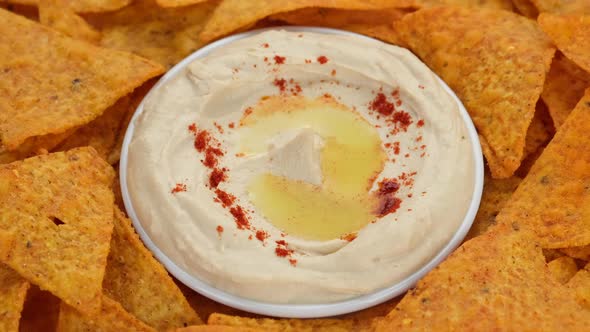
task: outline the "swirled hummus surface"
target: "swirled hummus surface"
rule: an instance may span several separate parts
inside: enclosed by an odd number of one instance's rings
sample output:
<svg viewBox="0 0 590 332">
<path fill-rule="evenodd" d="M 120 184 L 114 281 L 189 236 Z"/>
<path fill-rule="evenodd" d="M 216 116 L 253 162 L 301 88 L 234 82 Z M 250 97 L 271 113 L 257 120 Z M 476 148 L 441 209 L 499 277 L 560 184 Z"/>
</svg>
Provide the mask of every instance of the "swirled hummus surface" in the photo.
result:
<svg viewBox="0 0 590 332">
<path fill-rule="evenodd" d="M 474 163 L 468 134 L 455 101 L 447 94 L 433 73 L 407 50 L 365 38 L 304 32 L 268 31 L 224 45 L 190 64 L 181 74 L 152 92 L 146 101 L 143 113 L 136 119 L 128 156 L 127 183 L 134 208 L 149 237 L 163 252 L 187 272 L 224 291 L 255 300 L 278 303 L 328 303 L 370 293 L 408 277 L 438 253 L 458 229 L 470 204 L 474 183 Z"/>
</svg>

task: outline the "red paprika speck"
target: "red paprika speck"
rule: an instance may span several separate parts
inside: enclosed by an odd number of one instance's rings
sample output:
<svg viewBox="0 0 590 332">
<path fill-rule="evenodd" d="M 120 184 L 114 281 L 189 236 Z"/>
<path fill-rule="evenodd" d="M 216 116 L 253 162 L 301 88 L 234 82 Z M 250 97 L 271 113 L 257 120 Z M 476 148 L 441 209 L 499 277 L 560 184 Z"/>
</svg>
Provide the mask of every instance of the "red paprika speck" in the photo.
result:
<svg viewBox="0 0 590 332">
<path fill-rule="evenodd" d="M 221 236 L 222 232 L 223 234 L 224 228 L 220 225 L 219 224 L 216 228 L 217 231 L 220 236 Z"/>
<path fill-rule="evenodd" d="M 228 127 L 232 129 L 235 128 L 235 124 L 232 122 L 228 124 Z"/>
<path fill-rule="evenodd" d="M 334 76 L 336 75 L 336 71 L 334 68 L 331 72 L 331 75 Z"/>
<path fill-rule="evenodd" d="M 297 262 L 297 260 L 295 259 L 289 259 L 289 263 L 294 267 L 296 266 Z"/>
<path fill-rule="evenodd" d="M 280 257 L 285 257 L 290 256 L 293 252 L 293 250 L 279 247 L 276 247 L 275 250 L 276 255 Z"/>
<path fill-rule="evenodd" d="M 284 92 L 286 91 L 286 87 L 287 81 L 284 79 L 275 79 L 273 83 L 273 84 L 279 88 L 280 92 Z"/>
<path fill-rule="evenodd" d="M 357 234 L 355 233 L 350 233 L 346 235 L 341 237 L 341 239 L 346 241 L 351 242 L 355 239 L 357 238 Z"/>
<path fill-rule="evenodd" d="M 217 158 L 214 154 L 210 153 L 206 153 L 205 158 L 203 162 L 204 165 L 209 168 L 214 168 L 217 164 Z"/>
<path fill-rule="evenodd" d="M 198 133 L 195 138 L 194 145 L 195 149 L 200 152 L 203 152 L 206 148 L 208 144 L 209 139 L 209 135 L 208 131 L 204 130 L 199 132 Z"/>
<path fill-rule="evenodd" d="M 313 60 L 305 59 L 305 63 L 308 64 L 310 64 L 312 61 Z"/>
<path fill-rule="evenodd" d="M 264 48 L 269 48 L 269 44 L 267 43 L 263 43 L 262 46 Z"/>
<path fill-rule="evenodd" d="M 250 224 L 247 218 L 246 214 L 240 206 L 230 208 L 230 212 L 233 216 L 237 225 L 238 229 L 250 229 Z"/>
<path fill-rule="evenodd" d="M 187 187 L 186 184 L 181 183 L 177 183 L 175 187 L 171 190 L 171 193 L 174 194 L 180 192 L 185 192 L 187 191 Z"/>
<path fill-rule="evenodd" d="M 190 132 L 196 135 L 197 131 L 197 128 L 195 123 L 193 123 L 188 126 L 189 133 Z"/>
<path fill-rule="evenodd" d="M 257 230 L 256 233 L 256 237 L 259 241 L 263 242 L 264 240 L 270 236 L 268 233 L 262 230 Z"/>
<path fill-rule="evenodd" d="M 376 111 L 383 115 L 388 115 L 392 114 L 395 110 L 395 108 L 394 104 L 388 101 L 386 95 L 380 92 L 376 96 L 373 100 L 369 105 L 369 109 L 375 111 Z"/>
<path fill-rule="evenodd" d="M 395 142 L 393 143 L 394 145 L 394 153 L 395 155 L 399 155 L 400 151 L 400 142 Z"/>
<path fill-rule="evenodd" d="M 323 56 L 319 56 L 317 59 L 318 62 L 323 65 L 324 64 L 328 62 L 329 61 L 327 57 L 322 55 Z"/>
<path fill-rule="evenodd" d="M 412 122 L 411 116 L 407 112 L 403 111 L 398 111 L 400 112 L 395 112 L 393 119 L 393 122 L 401 124 L 403 129 L 405 130 Z"/>
<path fill-rule="evenodd" d="M 224 181 L 226 179 L 226 175 L 224 171 L 216 168 L 217 169 L 214 169 L 210 175 L 209 180 L 209 184 L 211 188 L 217 188 L 220 182 Z"/>
<path fill-rule="evenodd" d="M 286 58 L 282 56 L 276 55 L 275 54 L 274 59 L 275 63 L 281 65 L 279 64 L 284 64 Z"/>
<path fill-rule="evenodd" d="M 381 195 L 385 195 L 392 194 L 398 191 L 400 187 L 400 185 L 396 179 L 383 179 L 379 184 L 379 194 Z"/>
<path fill-rule="evenodd" d="M 380 206 L 378 210 L 378 214 L 380 218 L 390 213 L 394 213 L 401 205 L 401 201 L 399 198 L 395 197 L 387 196 L 383 201 L 382 199 Z"/>
<path fill-rule="evenodd" d="M 287 245 L 285 240 L 278 240 L 276 241 L 275 241 L 277 245 L 279 245 L 286 246 Z"/>
<path fill-rule="evenodd" d="M 423 127 L 424 125 L 424 120 L 422 119 L 417 122 L 417 127 Z"/>
<path fill-rule="evenodd" d="M 216 195 L 223 207 L 227 207 L 226 208 L 234 204 L 236 197 L 222 190 L 218 189 L 215 190 Z"/>
</svg>

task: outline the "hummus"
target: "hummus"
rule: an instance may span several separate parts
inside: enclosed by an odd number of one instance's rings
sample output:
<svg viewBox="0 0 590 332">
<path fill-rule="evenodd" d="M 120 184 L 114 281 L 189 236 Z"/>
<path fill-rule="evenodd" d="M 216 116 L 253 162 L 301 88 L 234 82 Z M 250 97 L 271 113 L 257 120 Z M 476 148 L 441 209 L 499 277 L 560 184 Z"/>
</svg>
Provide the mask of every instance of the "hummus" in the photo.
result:
<svg viewBox="0 0 590 332">
<path fill-rule="evenodd" d="M 129 147 L 127 184 L 134 209 L 150 239 L 181 268 L 218 289 L 250 299 L 276 303 L 328 303 L 370 293 L 408 277 L 438 253 L 458 229 L 469 206 L 474 186 L 474 162 L 469 138 L 456 103 L 445 91 L 433 73 L 406 49 L 359 37 L 278 31 L 268 31 L 227 44 L 190 64 L 184 72 L 149 94 L 143 112 L 135 121 L 135 130 Z"/>
</svg>

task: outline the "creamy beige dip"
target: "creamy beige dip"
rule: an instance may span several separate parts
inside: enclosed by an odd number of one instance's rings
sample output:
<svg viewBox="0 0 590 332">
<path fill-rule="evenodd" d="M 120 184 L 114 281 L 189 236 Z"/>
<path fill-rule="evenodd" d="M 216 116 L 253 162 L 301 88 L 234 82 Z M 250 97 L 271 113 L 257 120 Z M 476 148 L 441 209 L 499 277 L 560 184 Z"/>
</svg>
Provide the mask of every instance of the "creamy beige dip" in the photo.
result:
<svg viewBox="0 0 590 332">
<path fill-rule="evenodd" d="M 143 113 L 137 118 L 128 156 L 128 186 L 132 203 L 145 230 L 155 244 L 185 271 L 224 291 L 255 300 L 278 303 L 326 303 L 366 294 L 400 281 L 416 271 L 440 251 L 458 229 L 469 206 L 474 185 L 474 164 L 469 138 L 457 106 L 429 69 L 406 49 L 356 37 L 279 31 L 268 31 L 230 43 L 191 63 L 185 71 L 152 93 L 146 101 Z M 279 131 L 253 142 L 256 138 L 243 123 L 250 108 L 271 96 L 281 95 L 279 79 L 287 80 L 286 93 L 312 100 L 326 96 L 351 109 L 370 126 L 379 139 L 386 159 L 379 173 L 373 178 L 367 190 L 375 194 L 384 178 L 400 179 L 400 187 L 395 194 L 401 203 L 394 212 L 378 216 L 355 233 L 355 239 L 341 237 L 319 240 L 297 236 L 275 226 L 254 204 L 250 185 L 261 174 L 269 174 L 313 186 L 321 186 L 327 175 L 321 171 L 322 149 L 328 141 L 317 128 L 296 122 Z M 229 208 L 220 203 L 210 183 L 211 169 L 204 165 L 204 154 L 195 149 L 195 134 L 186 129 L 194 123 L 199 131 L 207 131 L 219 144 L 224 156 L 218 156 L 218 168 L 226 168 L 226 178 L 216 188 L 232 195 L 248 216 L 249 229 L 240 228 Z M 393 129 L 389 117 L 379 113 L 374 106 L 380 92 L 413 120 L 404 130 Z M 278 247 L 289 250 L 286 257 L 279 255 Z M 264 230 L 262 241 L 256 237 L 256 230 Z M 402 174 L 410 175 L 410 181 L 401 180 Z M 287 246 L 278 246 L 275 241 L 284 241 Z"/>
</svg>

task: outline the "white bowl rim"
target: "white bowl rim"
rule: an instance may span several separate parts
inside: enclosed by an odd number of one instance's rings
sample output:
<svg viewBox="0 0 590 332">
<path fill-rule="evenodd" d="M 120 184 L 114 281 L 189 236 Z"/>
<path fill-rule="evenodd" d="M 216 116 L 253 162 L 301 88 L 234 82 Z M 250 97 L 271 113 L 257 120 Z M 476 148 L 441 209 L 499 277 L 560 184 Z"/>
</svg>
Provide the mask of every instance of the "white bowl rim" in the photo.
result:
<svg viewBox="0 0 590 332">
<path fill-rule="evenodd" d="M 477 131 L 467 111 L 459 99 L 446 83 L 435 74 L 445 91 L 450 94 L 457 104 L 470 138 L 474 162 L 474 184 L 472 198 L 468 209 L 463 221 L 451 239 L 438 253 L 419 269 L 403 280 L 390 286 L 365 295 L 336 302 L 321 304 L 280 304 L 257 301 L 234 295 L 214 287 L 188 273 L 177 265 L 154 244 L 143 227 L 134 209 L 127 186 L 128 149 L 133 134 L 135 121 L 142 112 L 146 98 L 161 86 L 180 73 L 189 64 L 195 59 L 205 56 L 215 49 L 241 39 L 270 30 L 282 30 L 303 33 L 307 32 L 340 35 L 349 35 L 371 40 L 376 39 L 348 31 L 328 28 L 296 26 L 280 26 L 275 27 L 253 30 L 225 37 L 199 49 L 181 61 L 167 72 L 151 89 L 138 106 L 128 126 L 121 150 L 120 166 L 120 183 L 123 201 L 129 217 L 143 242 L 159 262 L 176 278 L 190 288 L 204 296 L 228 306 L 252 313 L 276 317 L 297 318 L 315 318 L 339 315 L 361 310 L 380 304 L 402 294 L 415 285 L 417 281 L 438 265 L 458 247 L 470 229 L 479 207 L 483 189 L 484 169 L 483 158 Z"/>
</svg>

